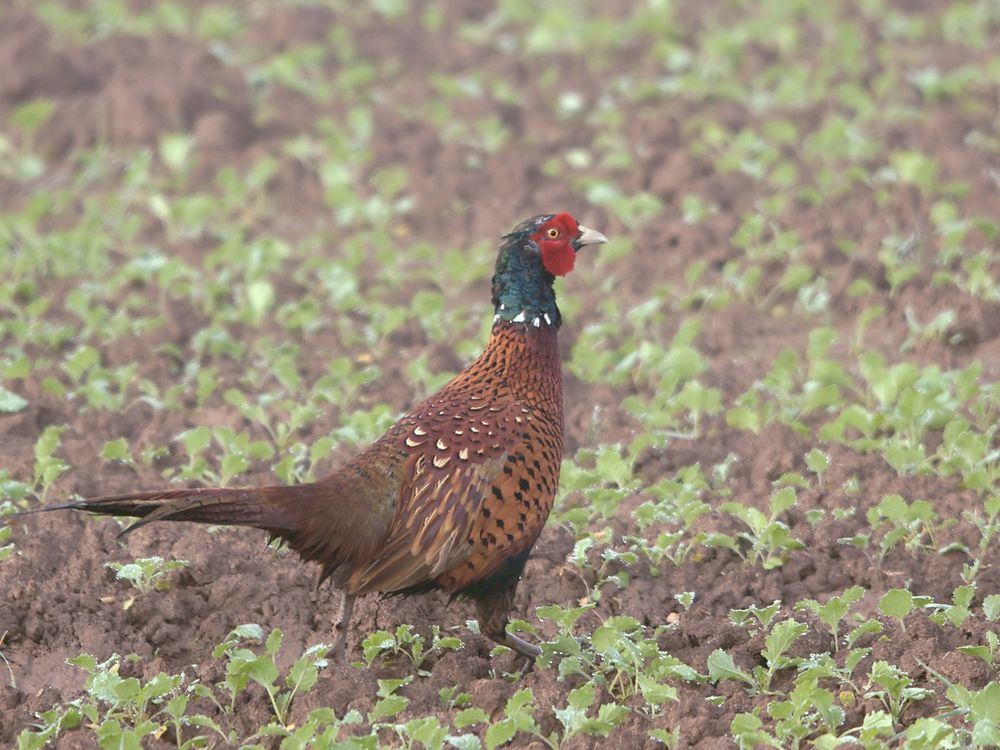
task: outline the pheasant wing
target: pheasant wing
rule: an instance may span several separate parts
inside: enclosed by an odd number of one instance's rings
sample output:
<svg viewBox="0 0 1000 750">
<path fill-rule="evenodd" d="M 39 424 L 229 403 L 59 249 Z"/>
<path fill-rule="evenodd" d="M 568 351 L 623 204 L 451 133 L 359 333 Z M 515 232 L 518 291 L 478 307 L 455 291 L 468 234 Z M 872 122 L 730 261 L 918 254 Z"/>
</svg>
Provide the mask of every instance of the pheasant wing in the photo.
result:
<svg viewBox="0 0 1000 750">
<path fill-rule="evenodd" d="M 392 436 L 408 454 L 403 469 L 402 488 L 395 515 L 377 559 L 354 573 L 348 585 L 354 592 L 399 591 L 429 583 L 441 574 L 465 560 L 472 552 L 471 530 L 493 486 L 504 471 L 508 454 L 521 440 L 526 410 L 507 394 L 449 394 L 442 392 L 441 397 L 424 403 L 419 410 L 401 420 Z"/>
</svg>

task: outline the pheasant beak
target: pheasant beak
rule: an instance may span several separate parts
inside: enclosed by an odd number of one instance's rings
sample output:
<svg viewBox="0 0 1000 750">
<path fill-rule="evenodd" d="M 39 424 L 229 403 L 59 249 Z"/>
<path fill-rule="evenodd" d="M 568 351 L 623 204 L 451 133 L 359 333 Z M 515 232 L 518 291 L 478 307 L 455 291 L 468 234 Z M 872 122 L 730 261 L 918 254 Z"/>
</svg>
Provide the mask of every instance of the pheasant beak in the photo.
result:
<svg viewBox="0 0 1000 750">
<path fill-rule="evenodd" d="M 583 246 L 604 244 L 608 243 L 608 239 L 601 233 L 595 230 L 578 224 L 578 235 L 571 243 L 575 251 L 579 251 Z"/>
</svg>

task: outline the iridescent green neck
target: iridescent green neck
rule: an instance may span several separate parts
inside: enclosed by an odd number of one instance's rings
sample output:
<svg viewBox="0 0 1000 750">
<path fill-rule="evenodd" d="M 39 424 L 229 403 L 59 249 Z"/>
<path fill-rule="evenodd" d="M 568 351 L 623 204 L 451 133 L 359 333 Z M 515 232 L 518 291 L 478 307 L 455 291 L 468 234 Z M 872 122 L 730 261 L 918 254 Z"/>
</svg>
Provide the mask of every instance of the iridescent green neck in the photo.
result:
<svg viewBox="0 0 1000 750">
<path fill-rule="evenodd" d="M 495 319 L 536 327 L 547 326 L 559 327 L 561 318 L 556 302 L 553 286 L 554 276 L 544 268 L 537 246 L 529 238 L 509 234 L 500 248 L 492 288 L 492 299 L 495 310 Z"/>
</svg>

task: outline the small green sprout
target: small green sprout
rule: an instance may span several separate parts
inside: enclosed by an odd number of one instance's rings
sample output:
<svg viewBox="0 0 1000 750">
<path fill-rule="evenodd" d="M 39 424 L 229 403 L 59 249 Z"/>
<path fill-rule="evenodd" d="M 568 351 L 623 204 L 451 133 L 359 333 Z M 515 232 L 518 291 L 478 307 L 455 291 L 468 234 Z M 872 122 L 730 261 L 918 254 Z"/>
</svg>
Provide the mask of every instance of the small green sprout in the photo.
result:
<svg viewBox="0 0 1000 750">
<path fill-rule="evenodd" d="M 327 666 L 326 654 L 331 647 L 325 644 L 317 644 L 308 648 L 292 665 L 283 679 L 276 665 L 276 657 L 282 646 L 283 634 L 276 628 L 265 638 L 260 625 L 248 624 L 233 629 L 224 641 L 213 649 L 213 658 L 226 657 L 226 678 L 216 686 L 230 692 L 230 701 L 227 708 L 220 704 L 211 688 L 203 684 L 196 685 L 195 694 L 212 700 L 223 709 L 232 714 L 237 696 L 252 682 L 259 684 L 267 693 L 276 721 L 283 727 L 287 728 L 291 704 L 297 694 L 307 692 L 316 684 L 319 671 Z M 264 652 L 258 655 L 242 644 L 247 641 L 264 642 Z"/>
<path fill-rule="evenodd" d="M 189 563 L 184 560 L 169 560 L 156 556 L 146 558 L 139 558 L 130 563 L 123 563 L 107 562 L 104 566 L 115 571 L 117 580 L 126 580 L 144 596 L 155 590 L 160 591 L 168 590 L 170 586 L 168 575 L 174 571 L 187 567 Z M 134 598 L 128 598 L 122 608 L 129 609 L 134 602 Z"/>
<path fill-rule="evenodd" d="M 0 562 L 2 562 L 10 557 L 13 553 L 15 548 L 13 543 L 5 543 L 11 537 L 13 530 L 11 526 L 4 523 L 0 528 Z M 3 523 L 4 516 L 12 514 L 16 512 L 15 506 L 9 501 L 0 502 L 0 523 Z"/>
<path fill-rule="evenodd" d="M 894 724 L 898 725 L 903 712 L 911 702 L 923 700 L 933 695 L 933 691 L 926 688 L 913 686 L 911 677 L 901 669 L 883 660 L 873 662 L 869 676 L 869 690 L 865 695 L 865 699 L 878 698 L 891 717 Z"/>
<path fill-rule="evenodd" d="M 377 660 L 396 657 L 401 657 L 408 661 L 413 669 L 421 676 L 430 676 L 422 667 L 425 661 L 436 651 L 459 650 L 463 648 L 461 640 L 454 636 L 442 636 L 438 625 L 432 626 L 432 643 L 430 648 L 426 649 L 426 638 L 414 632 L 410 624 L 400 624 L 394 633 L 382 630 L 374 632 L 364 639 L 362 644 L 363 660 L 353 664 L 359 668 L 371 668 Z"/>
<path fill-rule="evenodd" d="M 985 632 L 986 645 L 964 645 L 958 647 L 958 651 L 967 655 L 980 659 L 992 668 L 998 664 L 997 658 L 1000 653 L 1000 637 L 994 630 L 989 630 Z"/>
<path fill-rule="evenodd" d="M 32 490 L 41 501 L 45 499 L 52 484 L 64 473 L 69 470 L 70 466 L 54 454 L 61 446 L 61 435 L 68 429 L 68 425 L 51 425 L 46 427 L 36 442 L 34 450 L 35 457 L 32 486 Z"/>
<path fill-rule="evenodd" d="M 798 610 L 806 610 L 811 611 L 818 616 L 820 620 L 830 628 L 833 636 L 835 652 L 839 649 L 839 626 L 841 621 L 847 614 L 852 604 L 860 600 L 864 594 L 864 589 L 860 586 L 854 586 L 845 591 L 843 595 L 830 597 L 825 604 L 821 605 L 814 599 L 805 599 L 797 603 L 795 607 Z"/>
<path fill-rule="evenodd" d="M 905 633 L 905 618 L 914 609 L 914 598 L 911 592 L 905 589 L 890 589 L 880 598 L 878 606 L 880 611 L 885 615 L 896 619 L 902 629 Z"/>
<path fill-rule="evenodd" d="M 736 502 L 723 503 L 718 509 L 740 520 L 748 527 L 748 531 L 737 534 L 737 539 L 749 544 L 749 554 L 742 553 L 739 547 L 731 547 L 753 564 L 759 564 L 766 570 L 774 569 L 782 565 L 790 552 L 804 548 L 803 543 L 791 535 L 789 527 L 778 519 L 779 515 L 796 504 L 797 498 L 794 487 L 789 486 L 776 491 L 770 501 L 770 514 L 766 515 L 758 509 L 742 505 Z"/>
</svg>

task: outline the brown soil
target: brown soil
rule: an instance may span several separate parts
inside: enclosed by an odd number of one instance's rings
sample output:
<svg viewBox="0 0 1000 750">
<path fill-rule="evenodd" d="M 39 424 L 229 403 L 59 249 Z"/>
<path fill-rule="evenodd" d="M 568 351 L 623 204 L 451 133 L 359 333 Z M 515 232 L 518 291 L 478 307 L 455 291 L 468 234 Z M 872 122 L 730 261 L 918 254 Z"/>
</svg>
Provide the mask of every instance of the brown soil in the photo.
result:
<svg viewBox="0 0 1000 750">
<path fill-rule="evenodd" d="M 119 545 L 115 522 L 54 513 L 16 522 L 16 557 L 0 565 L 0 635 L 17 687 L 0 683 L 0 745 L 10 746 L 35 712 L 80 695 L 85 675 L 64 662 L 77 654 L 138 653 L 140 676 L 180 672 L 211 682 L 220 676 L 206 655 L 237 624 L 255 622 L 285 632 L 285 663 L 311 643 L 329 642 L 339 600 L 291 555 L 264 547 L 262 534 L 226 529 L 213 534 L 189 525 L 145 527 Z M 728 240 L 755 197 L 744 177 L 718 173 L 684 147 L 684 122 L 701 113 L 681 101 L 665 116 L 651 106 L 628 113 L 636 139 L 653 146 L 649 158 L 621 180 L 623 190 L 649 189 L 671 207 L 637 232 L 599 211 L 584 211 L 575 192 L 540 171 L 546 156 L 588 140 L 586 127 L 567 134 L 524 63 L 496 52 L 474 64 L 524 83 L 519 104 L 474 103 L 478 115 L 494 114 L 514 129 L 513 143 L 470 168 L 463 148 L 441 139 L 429 124 L 379 109 L 373 172 L 387 165 L 405 165 L 420 199 L 406 234 L 451 248 L 472 245 L 537 210 L 566 207 L 613 238 L 629 236 L 639 249 L 614 267 L 621 305 L 638 304 L 700 257 L 716 272 L 739 252 Z M 20 103 L 43 95 L 57 102 L 56 113 L 37 138 L 50 160 L 102 141 L 111 146 L 154 145 L 161 134 L 187 130 L 197 136 L 206 188 L 219 165 L 246 163 L 264 153 L 280 154 L 281 140 L 311 128 L 321 108 L 301 94 L 277 87 L 269 121 L 257 121 L 247 80 L 197 43 L 166 35 L 145 38 L 114 35 L 83 47 L 54 37 L 29 10 L 3 10 L 0 26 L 0 121 Z M 895 550 L 880 567 L 836 540 L 862 529 L 865 510 L 887 493 L 932 500 L 939 515 L 958 518 L 974 497 L 941 478 L 900 477 L 879 458 L 832 447 L 826 489 L 805 491 L 789 520 L 793 534 L 807 544 L 781 568 L 761 573 L 725 550 L 708 550 L 699 560 L 652 575 L 640 565 L 623 591 L 609 588 L 584 628 L 611 614 L 631 614 L 650 626 L 677 620 L 660 645 L 703 673 L 710 652 L 723 647 L 745 668 L 752 667 L 762 644 L 726 620 L 731 607 L 824 598 L 858 583 L 868 591 L 859 609 L 870 613 L 885 589 L 902 586 L 949 601 L 962 565 L 943 555 L 912 556 Z M 52 495 L 96 495 L 159 484 L 158 469 L 101 466 L 88 472 L 103 441 L 124 435 L 138 452 L 197 424 L 241 424 L 238 413 L 219 399 L 183 417 L 135 406 L 120 414 L 84 412 L 27 384 L 28 410 L 0 418 L 0 462 L 15 477 L 30 477 L 35 441 L 47 425 L 69 423 L 62 450 L 75 469 L 59 481 Z M 514 685 L 495 676 L 516 664 L 511 656 L 490 659 L 490 643 L 463 628 L 470 609 L 434 594 L 415 598 L 359 601 L 348 645 L 356 655 L 366 633 L 407 622 L 427 635 L 432 622 L 460 633 L 466 649 L 426 665 L 431 674 L 404 688 L 413 716 L 439 712 L 438 690 L 460 683 L 494 717 L 518 687 L 532 687 L 538 706 L 563 706 L 568 688 L 554 670 L 536 669 Z M 845 195 L 832 215 L 805 208 L 794 218 L 803 243 L 833 280 L 830 325 L 850 337 L 858 310 L 846 284 L 862 276 L 887 289 L 875 256 L 877 238 L 927 212 L 919 197 L 903 196 L 888 214 L 863 197 Z M 925 321 L 947 307 L 957 311 L 962 343 L 920 342 L 909 360 L 958 368 L 979 360 L 992 380 L 1000 373 L 1000 311 L 948 287 L 933 287 L 929 266 L 896 297 L 883 296 L 886 314 L 871 330 L 869 343 L 894 360 L 907 333 L 907 307 Z M 811 440 L 786 428 L 769 428 L 756 437 L 729 428 L 722 419 L 708 420 L 701 438 L 645 454 L 638 473 L 652 482 L 696 461 L 709 468 L 734 452 L 739 458 L 727 483 L 735 500 L 765 507 L 774 479 L 787 471 L 802 471 Z M 788 345 L 801 351 L 812 321 L 736 303 L 704 319 L 699 343 L 711 366 L 704 379 L 730 400 L 767 371 L 776 353 Z M 872 640 L 872 658 L 888 658 L 926 685 L 932 670 L 973 689 L 991 679 L 979 662 L 955 652 L 956 645 L 981 642 L 983 623 L 941 629 L 916 614 L 907 621 L 905 639 L 886 621 L 888 639 Z M 681 698 L 652 720 L 636 712 L 615 736 L 618 747 L 652 746 L 648 729 L 679 726 L 685 745 L 702 748 L 725 747 L 732 716 L 760 704 L 737 685 L 685 687 Z M 392 89 L 402 103 L 433 97 L 426 72 L 469 67 L 472 50 L 444 43 L 446 33 L 376 24 L 358 40 L 360 55 L 387 62 L 404 45 L 408 56 Z M 969 181 L 968 210 L 989 213 L 990 177 L 961 140 L 974 115 L 934 108 L 895 138 L 933 152 L 948 178 Z M 565 566 L 574 539 L 564 528 L 549 527 L 534 550 L 518 593 L 516 610 L 529 620 L 541 604 L 574 605 L 587 595 L 587 584 Z M 631 390 L 592 387 L 566 375 L 568 452 L 587 443 L 628 442 L 634 429 L 617 404 Z M 173 311 L 167 325 L 103 354 L 111 364 L 141 359 L 144 377 L 168 384 L 176 372 L 157 348 L 171 342 L 187 353 L 201 322 L 193 311 Z M 293 714 L 300 719 L 313 707 L 371 708 L 376 678 L 408 672 L 388 666 L 377 672 L 331 666 Z M 269 200 L 286 208 L 285 225 L 269 229 L 290 238 L 326 212 L 321 188 L 286 159 L 269 189 Z M 189 560 L 169 590 L 121 607 L 130 592 L 103 564 L 149 554 Z M 336 18 L 329 11 L 273 10 L 250 30 L 263 50 L 320 40 Z M 598 283 L 607 267 L 581 262 L 560 292 L 580 302 L 561 333 L 566 356 L 583 327 L 600 319 Z M 401 410 L 417 395 L 400 367 L 386 358 L 377 398 Z M 672 206 L 690 192 L 719 206 L 719 215 L 695 227 L 684 224 Z M 601 91 L 600 75 L 565 59 L 560 66 L 568 86 L 580 91 Z M 260 726 L 271 712 L 263 694 L 254 691 L 239 715 L 247 728 Z M 400 361 L 432 347 L 416 327 L 399 334 Z M 855 518 L 809 525 L 806 510 L 857 506 Z M 1000 561 L 994 551 L 979 579 L 980 592 L 1000 590 Z M 819 625 L 798 648 L 802 655 L 831 648 Z M 835 239 L 848 236 L 863 250 L 850 258 L 835 249 Z M 14 207 L 21 198 L 14 184 L 0 184 L 0 200 Z M 691 611 L 681 610 L 673 595 L 686 590 L 698 593 Z M 300 342 L 317 352 L 338 348 L 337 341 Z M 680 319 L 668 319 L 656 336 L 668 341 Z M 434 351 L 443 368 L 458 365 L 451 351 Z M 337 423 L 333 413 L 311 428 L 319 435 Z M 838 489 L 853 476 L 861 489 L 848 497 Z M 877 706 L 858 702 L 848 723 Z M 173 248 L 186 257 L 201 257 L 203 247 Z M 938 708 L 931 704 L 911 708 L 910 720 Z M 262 465 L 248 483 L 272 481 Z M 728 698 L 720 708 L 704 702 L 713 693 Z M 580 739 L 571 747 L 599 747 L 601 740 Z M 811 123 L 820 112 L 804 111 L 791 115 Z M 542 728 L 555 728 L 554 715 L 546 713 Z M 71 732 L 59 746 L 78 746 Z M 615 531 L 629 532 L 625 515 Z M 595 426 L 595 403 L 605 417 Z M 275 325 L 270 338 L 288 335 Z"/>
</svg>

